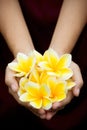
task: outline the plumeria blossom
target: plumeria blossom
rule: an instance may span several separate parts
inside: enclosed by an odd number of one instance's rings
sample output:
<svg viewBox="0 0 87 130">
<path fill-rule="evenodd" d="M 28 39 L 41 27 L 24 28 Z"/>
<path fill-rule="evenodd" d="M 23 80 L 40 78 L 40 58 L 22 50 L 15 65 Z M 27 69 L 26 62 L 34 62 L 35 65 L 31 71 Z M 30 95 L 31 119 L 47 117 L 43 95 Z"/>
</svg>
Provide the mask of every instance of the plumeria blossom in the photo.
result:
<svg viewBox="0 0 87 130">
<path fill-rule="evenodd" d="M 18 77 L 24 76 L 30 73 L 32 70 L 35 64 L 35 58 L 33 54 L 34 53 L 30 53 L 28 56 L 22 53 L 18 53 L 17 56 L 17 62 L 15 62 L 15 61 L 8 64 L 9 68 L 14 71 L 16 72 L 15 76 Z"/>
<path fill-rule="evenodd" d="M 20 84 L 25 86 L 21 86 L 22 90 L 23 89 L 23 87 L 25 92 L 20 95 L 19 99 L 24 102 L 29 102 L 31 103 L 29 104 L 35 108 L 39 109 L 40 108 L 44 108 L 46 110 L 50 109 L 52 105 L 51 99 L 49 98 L 50 92 L 49 86 L 48 88 L 46 85 L 46 84 L 39 85 L 38 83 L 35 83 L 31 81 L 24 83 L 24 82 L 22 79 L 23 83 Z M 21 89 L 20 90 L 21 92 Z"/>
<path fill-rule="evenodd" d="M 73 72 L 70 67 L 71 61 L 72 59 L 71 54 L 65 54 L 60 57 L 58 55 L 53 49 L 47 49 L 49 50 L 45 51 L 43 55 L 38 52 L 35 50 L 34 50 L 27 55 L 20 53 L 17 54 L 17 61 L 12 62 L 8 64 L 9 68 L 15 72 L 15 77 L 19 77 L 19 88 L 18 93 L 19 99 L 23 102 L 29 102 L 30 105 L 37 109 L 43 108 L 43 109 L 47 110 L 51 108 L 52 107 L 52 103 L 57 102 L 64 100 L 67 96 L 68 91 L 72 89 L 75 85 L 75 83 L 72 78 L 73 74 Z"/>
<path fill-rule="evenodd" d="M 48 75 L 46 76 L 45 72 L 41 73 L 40 74 L 37 70 L 33 70 L 33 71 L 28 78 L 26 77 L 21 78 L 20 82 L 19 83 L 20 88 L 19 89 L 18 94 L 20 97 L 19 99 L 22 101 L 26 102 L 30 102 L 30 104 L 34 107 L 38 109 L 41 108 L 47 109 L 46 110 L 51 108 L 52 104 L 52 102 L 50 98 L 49 99 L 50 95 L 50 89 L 47 85 L 47 83 L 46 85 Z"/>
<path fill-rule="evenodd" d="M 62 79 L 65 80 L 69 79 L 71 76 L 72 78 L 73 72 L 69 67 L 71 62 L 71 55 L 69 54 L 64 54 L 63 56 L 59 57 L 58 56 L 56 52 L 54 50 L 50 49 L 46 51 L 45 52 L 43 56 L 44 60 L 45 61 L 39 62 L 38 66 L 39 65 L 42 69 L 43 67 L 43 70 L 47 70 L 47 73 L 50 75 L 52 75 Z"/>
<path fill-rule="evenodd" d="M 48 81 L 48 85 L 51 91 L 50 98 L 54 104 L 54 102 L 56 102 L 60 101 L 66 98 L 66 82 L 64 81 L 58 81 L 57 79 L 53 78 L 49 78 Z"/>
</svg>

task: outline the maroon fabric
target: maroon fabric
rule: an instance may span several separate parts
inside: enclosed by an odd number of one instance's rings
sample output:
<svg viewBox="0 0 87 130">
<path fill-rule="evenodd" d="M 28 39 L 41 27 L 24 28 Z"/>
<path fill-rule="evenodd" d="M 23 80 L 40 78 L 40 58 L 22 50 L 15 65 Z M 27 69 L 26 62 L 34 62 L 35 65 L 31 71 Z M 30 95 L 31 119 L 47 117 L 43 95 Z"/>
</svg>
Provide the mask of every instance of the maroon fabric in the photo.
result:
<svg viewBox="0 0 87 130">
<path fill-rule="evenodd" d="M 54 116 L 52 120 L 48 121 L 46 120 L 42 120 L 37 117 L 28 110 L 22 106 L 18 105 L 18 104 L 15 100 L 8 92 L 7 86 L 5 84 L 4 80 L 5 74 L 4 74 L 7 63 L 11 61 L 13 58 L 13 56 L 6 44 L 6 43 L 2 35 L 0 35 L 0 128 L 23 128 L 27 129 L 27 127 L 31 130 L 37 129 L 50 130 L 73 130 L 81 128 L 80 129 L 82 130 L 87 128 L 86 121 L 87 123 L 87 55 L 87 25 L 86 25 L 83 30 L 72 52 L 73 60 L 80 66 L 82 74 L 84 80 L 84 84 L 79 97 L 72 100 L 70 104 L 67 105 L 64 109 L 60 111 Z M 42 53 L 48 48 L 56 23 L 57 19 L 58 18 L 62 3 L 62 0 L 20 0 L 21 7 L 28 27 L 36 49 L 37 50 Z"/>
<path fill-rule="evenodd" d="M 62 0 L 31 0 L 33 1 L 28 0 L 24 1 L 26 0 L 20 0 L 20 2 L 23 12 L 27 24 L 33 40 L 36 50 L 37 50 L 42 53 L 47 49 L 50 43 L 51 38 L 53 33 L 56 22 L 59 14 L 62 2 Z"/>
</svg>

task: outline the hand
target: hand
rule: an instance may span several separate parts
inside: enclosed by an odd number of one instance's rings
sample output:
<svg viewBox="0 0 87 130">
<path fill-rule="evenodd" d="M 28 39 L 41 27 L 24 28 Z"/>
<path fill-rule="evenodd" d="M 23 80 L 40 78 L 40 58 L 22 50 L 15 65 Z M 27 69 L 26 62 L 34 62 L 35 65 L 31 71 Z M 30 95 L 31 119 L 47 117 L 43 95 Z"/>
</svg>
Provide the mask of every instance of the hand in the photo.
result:
<svg viewBox="0 0 87 130">
<path fill-rule="evenodd" d="M 58 111 L 62 109 L 69 103 L 70 103 L 70 102 L 73 98 L 74 96 L 78 97 L 81 89 L 83 85 L 83 81 L 80 69 L 78 65 L 76 63 L 72 62 L 71 65 L 71 69 L 72 69 L 74 74 L 73 75 L 73 80 L 75 81 L 76 85 L 73 89 L 69 91 L 67 96 L 66 99 L 65 99 L 62 101 L 54 103 L 51 110 L 47 111 L 46 118 L 48 120 L 50 120 Z"/>
<path fill-rule="evenodd" d="M 15 99 L 19 104 L 25 107 L 31 111 L 32 113 L 41 118 L 45 118 L 46 117 L 46 113 L 45 110 L 41 109 L 36 109 L 29 105 L 29 103 L 25 103 L 20 101 L 18 97 L 17 90 L 18 92 L 18 86 L 19 88 L 17 80 L 14 76 L 14 72 L 10 70 L 8 66 L 6 68 L 5 78 L 5 82 L 8 87 L 9 92 Z"/>
<path fill-rule="evenodd" d="M 13 75 L 14 75 L 14 72 L 9 69 L 7 65 L 5 79 L 5 81 L 9 89 L 9 91 L 13 96 L 19 104 L 24 106 L 34 113 L 36 115 L 42 119 L 45 119 L 50 120 L 58 111 L 62 109 L 71 101 L 74 96 L 79 96 L 80 90 L 83 84 L 83 80 L 81 74 L 80 69 L 78 65 L 76 63 L 72 62 L 71 67 L 71 68 L 73 71 L 74 72 L 73 79 L 75 81 L 76 85 L 73 89 L 69 91 L 66 99 L 60 102 L 57 102 L 53 104 L 51 110 L 46 111 L 42 109 L 38 109 L 40 110 L 34 108 L 29 105 L 29 103 L 25 103 L 20 101 L 17 94 L 18 87 L 18 83 L 16 79 Z"/>
</svg>

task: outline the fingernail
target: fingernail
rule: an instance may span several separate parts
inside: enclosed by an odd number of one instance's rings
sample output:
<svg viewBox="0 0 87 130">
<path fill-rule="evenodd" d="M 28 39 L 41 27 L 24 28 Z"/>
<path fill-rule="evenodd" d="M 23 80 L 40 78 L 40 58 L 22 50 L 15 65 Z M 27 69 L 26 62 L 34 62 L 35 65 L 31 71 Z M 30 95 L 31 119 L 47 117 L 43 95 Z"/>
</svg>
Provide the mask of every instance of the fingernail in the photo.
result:
<svg viewBox="0 0 87 130">
<path fill-rule="evenodd" d="M 79 96 L 80 90 L 78 87 L 76 90 L 76 96 Z"/>
</svg>

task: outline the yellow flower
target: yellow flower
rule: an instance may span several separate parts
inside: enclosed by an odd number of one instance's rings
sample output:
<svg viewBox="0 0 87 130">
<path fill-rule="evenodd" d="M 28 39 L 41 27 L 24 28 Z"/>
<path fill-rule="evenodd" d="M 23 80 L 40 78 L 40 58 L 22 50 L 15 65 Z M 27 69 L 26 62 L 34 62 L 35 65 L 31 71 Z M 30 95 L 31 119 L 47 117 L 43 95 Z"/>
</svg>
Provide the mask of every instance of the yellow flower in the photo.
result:
<svg viewBox="0 0 87 130">
<path fill-rule="evenodd" d="M 71 62 L 71 55 L 69 54 L 65 54 L 63 55 L 59 58 L 57 54 L 54 50 L 50 49 L 46 51 L 45 52 L 43 56 L 44 60 L 44 61 L 39 62 L 38 66 L 39 66 L 44 70 L 46 70 L 48 75 L 50 75 L 55 76 L 64 80 L 66 80 L 70 78 L 71 76 L 72 78 L 73 72 L 69 67 Z"/>
<path fill-rule="evenodd" d="M 24 86 L 24 87 L 26 91 L 25 93 L 24 93 L 19 97 L 21 101 L 25 102 L 29 102 L 32 107 L 33 105 L 33 107 L 38 109 L 42 108 L 47 110 L 51 108 L 52 104 L 52 103 L 49 97 L 50 93 L 50 91 L 49 87 L 48 87 L 44 84 L 40 86 L 40 85 L 36 83 L 29 81 L 31 82 L 27 82 Z"/>
<path fill-rule="evenodd" d="M 76 84 L 71 78 L 66 81 L 67 83 L 67 90 L 69 90 L 73 88 Z"/>
<path fill-rule="evenodd" d="M 50 95 L 50 99 L 51 99 L 53 103 L 56 102 L 60 101 L 66 98 L 66 82 L 64 81 L 59 81 L 54 78 L 49 78 L 48 81 L 48 85 L 50 89 L 51 93 Z"/>
<path fill-rule="evenodd" d="M 35 64 L 35 58 L 33 54 L 34 53 L 30 53 L 28 56 L 22 53 L 18 53 L 17 56 L 17 62 L 12 62 L 8 64 L 9 68 L 17 73 L 14 75 L 17 77 L 25 76 L 29 74 L 32 70 Z"/>
</svg>

